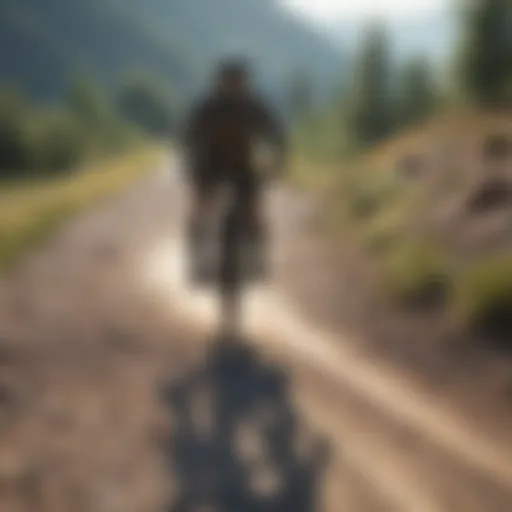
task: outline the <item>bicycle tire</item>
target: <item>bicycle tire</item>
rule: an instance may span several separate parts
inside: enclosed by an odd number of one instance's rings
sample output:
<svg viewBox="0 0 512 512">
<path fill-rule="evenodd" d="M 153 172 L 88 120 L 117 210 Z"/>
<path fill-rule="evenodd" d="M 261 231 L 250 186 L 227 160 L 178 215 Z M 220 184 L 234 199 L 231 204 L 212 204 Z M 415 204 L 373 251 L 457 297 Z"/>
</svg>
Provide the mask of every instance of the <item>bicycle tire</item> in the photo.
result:
<svg viewBox="0 0 512 512">
<path fill-rule="evenodd" d="M 221 248 L 219 280 L 222 322 L 226 329 L 230 331 L 237 331 L 240 323 L 240 314 L 243 286 L 243 277 L 241 255 L 242 257 L 242 243 L 244 227 L 242 211 L 242 207 L 237 201 L 227 213 L 223 224 Z"/>
</svg>

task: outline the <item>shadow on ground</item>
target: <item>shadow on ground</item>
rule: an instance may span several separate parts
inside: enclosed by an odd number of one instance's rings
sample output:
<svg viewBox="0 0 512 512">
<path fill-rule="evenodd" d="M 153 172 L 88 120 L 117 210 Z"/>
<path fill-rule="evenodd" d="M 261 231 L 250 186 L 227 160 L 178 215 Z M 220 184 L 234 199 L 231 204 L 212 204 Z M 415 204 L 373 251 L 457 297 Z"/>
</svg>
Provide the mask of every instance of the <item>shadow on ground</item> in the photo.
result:
<svg viewBox="0 0 512 512">
<path fill-rule="evenodd" d="M 171 422 L 170 436 L 166 440 L 165 451 L 169 465 L 172 498 L 168 512 L 314 512 L 319 510 L 319 491 L 328 459 L 329 450 L 326 442 L 311 432 L 300 419 L 292 404 L 288 380 L 282 370 L 265 362 L 244 341 L 223 339 L 215 344 L 203 365 L 179 380 L 164 386 L 162 396 L 169 411 Z"/>
</svg>

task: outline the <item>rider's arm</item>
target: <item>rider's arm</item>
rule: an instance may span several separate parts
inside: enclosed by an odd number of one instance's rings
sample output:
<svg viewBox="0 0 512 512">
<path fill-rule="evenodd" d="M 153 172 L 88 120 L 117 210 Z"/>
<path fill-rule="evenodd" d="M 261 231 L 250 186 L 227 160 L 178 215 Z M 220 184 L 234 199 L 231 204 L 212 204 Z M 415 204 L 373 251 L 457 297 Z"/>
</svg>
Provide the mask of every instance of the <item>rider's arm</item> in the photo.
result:
<svg viewBox="0 0 512 512">
<path fill-rule="evenodd" d="M 205 102 L 201 102 L 194 105 L 191 109 L 185 121 L 181 134 L 181 142 L 184 161 L 184 170 L 189 177 L 193 177 L 198 170 L 201 158 L 201 133 L 204 123 L 206 108 Z"/>
<path fill-rule="evenodd" d="M 203 116 L 204 108 L 203 104 L 197 104 L 193 106 L 186 119 L 184 125 L 182 132 L 182 145 L 184 150 L 188 153 L 193 150 L 196 145 L 197 145 L 199 133 L 199 128 L 201 125 Z"/>
<path fill-rule="evenodd" d="M 288 144 L 286 131 L 283 124 L 276 114 L 263 102 L 259 102 L 257 106 L 259 122 L 263 134 L 275 147 L 278 153 L 279 167 L 284 167 L 286 161 L 288 150 Z"/>
</svg>

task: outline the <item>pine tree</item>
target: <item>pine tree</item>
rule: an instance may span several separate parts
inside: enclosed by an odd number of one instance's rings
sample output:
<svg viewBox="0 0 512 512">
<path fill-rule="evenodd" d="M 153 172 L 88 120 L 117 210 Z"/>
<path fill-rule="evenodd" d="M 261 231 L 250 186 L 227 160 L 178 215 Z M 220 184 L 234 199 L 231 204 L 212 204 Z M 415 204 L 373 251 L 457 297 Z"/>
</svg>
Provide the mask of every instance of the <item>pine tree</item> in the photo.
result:
<svg viewBox="0 0 512 512">
<path fill-rule="evenodd" d="M 484 106 L 499 106 L 504 104 L 512 86 L 512 0 L 477 0 L 464 12 L 466 27 L 466 39 L 462 54 L 462 86 L 473 100 Z"/>
<path fill-rule="evenodd" d="M 391 103 L 389 93 L 389 80 L 390 70 L 388 41 L 386 33 L 383 27 L 379 25 L 371 26 L 363 43 L 362 52 L 355 71 L 356 79 L 354 90 L 352 96 L 349 120 L 351 128 L 358 143 L 364 146 L 376 143 L 390 133 L 391 127 Z"/>
<path fill-rule="evenodd" d="M 433 82 L 431 69 L 427 60 L 420 58 L 415 58 L 405 65 L 401 73 L 395 110 L 396 128 L 400 129 L 420 122 L 425 120 L 434 108 L 436 100 L 435 84 Z"/>
</svg>

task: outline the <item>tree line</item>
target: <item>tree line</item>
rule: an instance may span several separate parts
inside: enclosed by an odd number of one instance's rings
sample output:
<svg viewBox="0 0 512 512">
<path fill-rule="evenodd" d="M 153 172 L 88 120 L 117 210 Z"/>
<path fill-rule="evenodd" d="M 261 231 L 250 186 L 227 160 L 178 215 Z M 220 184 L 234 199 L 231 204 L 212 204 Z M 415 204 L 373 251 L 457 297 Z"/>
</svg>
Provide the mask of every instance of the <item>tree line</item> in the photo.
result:
<svg viewBox="0 0 512 512">
<path fill-rule="evenodd" d="M 15 89 L 0 87 L 0 177 L 7 178 L 35 175 L 46 175 L 72 168 L 87 157 L 120 150 L 147 136 L 169 136 L 175 129 L 180 110 L 177 98 L 164 81 L 140 73 L 126 78 L 116 87 L 107 91 L 89 78 L 83 77 L 72 80 L 63 99 L 56 105 L 35 105 Z M 382 25 L 369 27 L 348 75 L 354 79 L 346 82 L 329 109 L 329 116 L 315 111 L 314 94 L 306 73 L 296 73 L 287 94 L 294 120 L 305 125 L 310 137 L 324 145 L 335 136 L 341 139 L 343 134 L 345 147 L 358 151 L 375 144 L 397 132 L 424 121 L 441 105 L 453 100 L 450 91 L 437 81 L 437 74 L 428 60 L 420 55 L 397 67 L 392 61 L 388 34 Z M 450 88 L 458 91 L 457 98 L 463 97 L 484 108 L 508 108 L 512 102 L 512 0 L 476 0 L 469 6 L 461 7 L 460 19 L 465 33 L 463 44 L 452 65 L 453 82 Z M 319 129 L 319 117 L 328 117 L 328 133 Z"/>
<path fill-rule="evenodd" d="M 428 59 L 421 55 L 414 57 L 398 66 L 392 62 L 389 38 L 384 25 L 376 24 L 368 27 L 358 54 L 354 58 L 349 80 L 333 102 L 327 107 L 329 111 L 336 110 L 345 139 L 345 148 L 358 151 L 373 145 L 395 133 L 423 122 L 438 109 L 448 104 L 467 103 L 488 109 L 507 109 L 512 107 L 512 0 L 476 0 L 470 4 L 459 7 L 462 37 L 460 47 L 454 50 L 450 64 L 448 85 L 439 81 L 439 74 Z M 325 117 L 325 113 L 315 114 L 312 101 L 311 85 L 301 73 L 291 78 L 289 96 L 295 120 L 300 122 L 304 130 L 318 136 L 318 116 Z M 327 123 L 328 129 L 332 129 L 332 123 Z"/>
<path fill-rule="evenodd" d="M 4 87 L 0 89 L 0 179 L 14 179 L 29 177 L 42 177 L 61 172 L 67 172 L 88 158 L 124 150 L 131 145 L 148 137 L 167 137 L 171 135 L 177 121 L 177 103 L 168 89 L 156 78 L 140 74 L 125 79 L 113 92 L 109 93 L 88 77 L 76 77 L 71 81 L 64 100 L 52 105 L 42 105 L 31 102 L 16 88 Z"/>
</svg>

